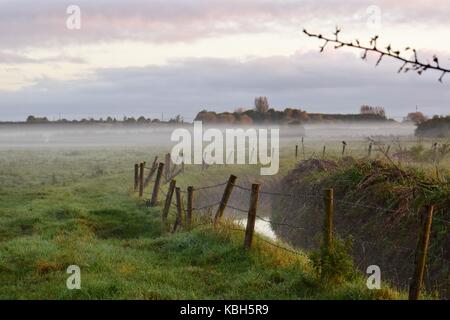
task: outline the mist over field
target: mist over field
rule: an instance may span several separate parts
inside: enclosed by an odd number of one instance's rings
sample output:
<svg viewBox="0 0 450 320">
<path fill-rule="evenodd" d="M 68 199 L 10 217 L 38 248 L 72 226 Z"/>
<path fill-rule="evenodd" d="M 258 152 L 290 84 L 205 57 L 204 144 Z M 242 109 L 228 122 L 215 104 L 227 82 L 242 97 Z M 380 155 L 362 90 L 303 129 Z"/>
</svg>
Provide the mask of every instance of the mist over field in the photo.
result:
<svg viewBox="0 0 450 320">
<path fill-rule="evenodd" d="M 0 147 L 5 148 L 71 147 L 120 146 L 131 146 L 146 145 L 169 146 L 175 144 L 169 140 L 172 133 L 176 128 L 184 128 L 192 131 L 193 126 L 189 124 L 181 125 L 160 125 L 145 127 L 110 127 L 101 125 L 77 126 L 65 125 L 61 126 L 51 125 L 16 125 L 0 126 Z M 315 124 L 307 124 L 303 126 L 278 126 L 274 125 L 266 126 L 217 126 L 205 125 L 204 130 L 211 128 L 217 128 L 221 130 L 243 128 L 243 129 L 252 128 L 259 129 L 280 128 L 280 143 L 301 139 L 302 135 L 305 139 L 317 140 L 359 139 L 369 137 L 410 137 L 414 136 L 415 125 L 408 123 L 363 123 Z"/>
</svg>

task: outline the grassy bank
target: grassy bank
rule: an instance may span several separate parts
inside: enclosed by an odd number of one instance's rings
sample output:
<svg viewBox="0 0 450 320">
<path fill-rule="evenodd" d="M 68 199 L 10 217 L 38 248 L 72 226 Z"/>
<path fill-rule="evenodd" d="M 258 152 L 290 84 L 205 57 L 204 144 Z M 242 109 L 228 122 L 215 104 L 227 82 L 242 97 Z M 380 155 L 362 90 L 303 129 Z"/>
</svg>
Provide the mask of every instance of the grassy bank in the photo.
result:
<svg viewBox="0 0 450 320">
<path fill-rule="evenodd" d="M 389 289 L 371 291 L 366 288 L 364 276 L 357 274 L 351 280 L 340 283 L 331 283 L 318 278 L 307 256 L 288 252 L 272 246 L 257 238 L 250 253 L 242 250 L 243 231 L 219 227 L 216 231 L 210 226 L 201 226 L 189 232 L 182 231 L 174 235 L 165 233 L 160 222 L 160 208 L 147 208 L 130 191 L 133 163 L 144 158 L 149 164 L 153 156 L 141 149 L 95 149 L 55 150 L 12 150 L 2 152 L 0 174 L 0 298 L 5 299 L 367 299 L 404 297 Z M 81 268 L 81 290 L 66 289 L 67 267 L 74 264 Z M 197 175 L 188 173 L 179 179 L 182 184 L 206 183 Z M 207 171 L 213 181 L 229 174 L 229 170 L 222 168 L 215 172 Z"/>
<path fill-rule="evenodd" d="M 277 199 L 274 203 L 272 219 L 277 223 L 284 223 L 288 222 L 301 228 L 301 232 L 280 226 L 276 228 L 277 233 L 292 244 L 305 249 L 313 249 L 317 247 L 322 232 L 324 211 L 322 195 L 323 189 L 333 187 L 335 200 L 334 228 L 337 236 L 346 239 L 357 266 L 363 271 L 369 265 L 380 265 L 384 278 L 399 287 L 406 289 L 413 271 L 414 257 L 418 235 L 420 216 L 429 205 L 434 205 L 434 219 L 432 228 L 425 284 L 428 291 L 442 297 L 448 297 L 450 285 L 450 273 L 448 261 L 450 260 L 450 217 L 449 204 L 450 192 L 448 171 L 441 170 L 438 178 L 432 168 L 405 165 L 395 161 L 345 158 L 336 161 L 313 159 L 302 162 L 284 178 L 281 184 L 293 193 L 298 194 L 301 204 L 296 205 Z M 320 196 L 308 196 L 306 200 L 302 198 L 303 194 Z"/>
</svg>

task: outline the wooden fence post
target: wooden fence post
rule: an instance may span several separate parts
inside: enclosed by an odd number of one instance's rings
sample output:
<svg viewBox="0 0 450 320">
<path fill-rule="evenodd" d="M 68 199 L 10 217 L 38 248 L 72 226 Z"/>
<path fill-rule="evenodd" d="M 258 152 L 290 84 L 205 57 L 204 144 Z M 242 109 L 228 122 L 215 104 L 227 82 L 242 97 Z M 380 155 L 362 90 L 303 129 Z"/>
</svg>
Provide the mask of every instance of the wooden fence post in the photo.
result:
<svg viewBox="0 0 450 320">
<path fill-rule="evenodd" d="M 170 178 L 171 174 L 171 157 L 170 153 L 167 153 L 165 157 L 165 178 L 167 182 Z"/>
<path fill-rule="evenodd" d="M 159 163 L 157 174 L 154 186 L 151 200 L 150 204 L 151 206 L 155 206 L 158 204 L 158 200 L 159 192 L 161 181 L 162 176 L 164 167 L 164 163 Z"/>
<path fill-rule="evenodd" d="M 304 138 L 303 135 L 301 141 L 302 147 L 302 151 L 304 160 L 306 160 L 305 150 L 304 143 Z"/>
<path fill-rule="evenodd" d="M 322 159 L 325 160 L 326 149 L 326 145 L 324 145 L 323 150 Z"/>
<path fill-rule="evenodd" d="M 176 182 L 175 180 L 171 180 L 167 194 L 165 202 L 165 204 L 162 215 L 162 220 L 164 224 L 165 222 L 166 224 L 168 215 L 172 201 L 174 191 L 176 186 Z"/>
<path fill-rule="evenodd" d="M 181 191 L 179 187 L 176 187 L 175 189 L 176 197 L 176 201 L 177 213 L 176 220 L 175 220 L 173 228 L 172 233 L 176 232 L 176 231 L 180 225 L 181 227 L 182 221 L 182 215 L 183 213 L 181 195 Z"/>
<path fill-rule="evenodd" d="M 411 280 L 409 292 L 409 300 L 417 300 L 419 299 L 423 281 L 426 264 L 430 235 L 433 216 L 434 207 L 435 206 L 431 205 L 427 207 L 427 211 L 421 216 L 421 226 L 419 234 L 415 256 L 415 268 L 413 276 Z"/>
<path fill-rule="evenodd" d="M 190 185 L 187 189 L 187 201 L 186 220 L 186 226 L 188 229 L 191 228 L 193 211 L 193 206 L 194 192 L 194 188 L 191 186 Z"/>
<path fill-rule="evenodd" d="M 372 143 L 369 144 L 368 153 L 368 158 L 372 157 L 371 156 L 372 150 Z"/>
<path fill-rule="evenodd" d="M 228 182 L 226 186 L 219 206 L 216 213 L 215 218 L 215 224 L 219 221 L 222 216 L 232 192 L 237 177 L 233 175 L 230 175 Z"/>
<path fill-rule="evenodd" d="M 260 185 L 258 184 L 252 184 L 250 202 L 248 214 L 247 223 L 244 242 L 244 249 L 248 250 L 251 248 L 254 232 L 256 217 L 257 208 L 259 195 L 259 191 Z"/>
<path fill-rule="evenodd" d="M 295 148 L 295 159 L 299 158 L 298 157 L 298 145 L 296 145 Z"/>
<path fill-rule="evenodd" d="M 158 165 L 157 161 L 158 157 L 155 157 L 154 161 L 151 168 L 150 169 L 149 173 L 145 179 L 144 182 L 144 190 L 147 187 L 156 171 L 158 167 Z"/>
<path fill-rule="evenodd" d="M 134 169 L 134 191 L 136 192 L 138 190 L 139 182 L 139 164 L 135 164 Z"/>
<path fill-rule="evenodd" d="M 344 141 L 342 141 L 342 147 L 343 145 L 342 150 L 342 156 L 346 155 L 345 154 L 346 147 L 347 143 Z"/>
<path fill-rule="evenodd" d="M 143 197 L 144 187 L 144 170 L 145 164 L 143 161 L 139 166 L 139 197 L 141 198 Z"/>
<path fill-rule="evenodd" d="M 324 235 L 324 245 L 325 245 L 328 252 L 330 254 L 333 250 L 333 226 L 334 204 L 334 191 L 331 187 L 330 189 L 325 189 L 325 198 L 324 196 L 325 204 L 325 212 Z"/>
<path fill-rule="evenodd" d="M 181 172 L 184 173 L 185 171 L 185 163 L 184 152 L 181 153 L 182 159 L 181 168 Z"/>
</svg>

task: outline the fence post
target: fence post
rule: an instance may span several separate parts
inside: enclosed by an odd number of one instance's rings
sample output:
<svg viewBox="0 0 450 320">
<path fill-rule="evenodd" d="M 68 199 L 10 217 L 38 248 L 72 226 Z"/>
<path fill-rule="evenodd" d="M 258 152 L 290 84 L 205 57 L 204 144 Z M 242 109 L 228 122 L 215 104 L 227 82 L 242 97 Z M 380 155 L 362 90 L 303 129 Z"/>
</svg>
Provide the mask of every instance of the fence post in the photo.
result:
<svg viewBox="0 0 450 320">
<path fill-rule="evenodd" d="M 411 280 L 409 292 L 409 300 L 418 300 L 420 296 L 420 292 L 422 287 L 425 269 L 430 236 L 433 214 L 434 208 L 433 204 L 427 207 L 427 211 L 421 217 L 421 226 L 419 234 L 415 256 L 415 268 L 413 276 Z"/>
<path fill-rule="evenodd" d="M 185 171 L 185 163 L 184 152 L 181 153 L 182 159 L 181 168 L 181 172 L 184 173 Z"/>
<path fill-rule="evenodd" d="M 164 163 L 159 163 L 157 174 L 154 186 L 151 200 L 150 205 L 152 206 L 156 206 L 158 202 L 158 198 L 161 180 L 163 172 L 164 167 Z"/>
<path fill-rule="evenodd" d="M 304 138 L 303 135 L 301 141 L 302 147 L 302 151 L 304 160 L 306 160 L 305 150 L 304 143 Z"/>
<path fill-rule="evenodd" d="M 171 172 L 171 157 L 170 153 L 167 153 L 165 157 L 165 178 L 167 182 L 170 178 Z"/>
<path fill-rule="evenodd" d="M 135 164 L 134 169 L 134 191 L 136 192 L 138 190 L 139 182 L 139 164 Z"/>
<path fill-rule="evenodd" d="M 230 175 L 229 179 L 226 186 L 219 206 L 216 213 L 215 218 L 215 224 L 219 221 L 222 216 L 232 192 L 237 177 L 233 175 Z"/>
<path fill-rule="evenodd" d="M 259 191 L 260 185 L 258 184 L 252 184 L 250 202 L 248 214 L 247 223 L 244 242 L 244 249 L 248 250 L 251 248 L 254 232 L 254 230 L 256 218 L 257 207 L 259 195 Z"/>
<path fill-rule="evenodd" d="M 368 153 L 368 158 L 372 157 L 371 156 L 372 148 L 372 143 L 369 144 Z"/>
<path fill-rule="evenodd" d="M 187 189 L 187 201 L 186 220 L 186 226 L 189 230 L 190 226 L 191 228 L 193 209 L 193 204 L 194 192 L 194 188 L 191 186 L 190 185 Z"/>
<path fill-rule="evenodd" d="M 163 211 L 162 218 L 163 223 L 166 223 L 168 215 L 172 201 L 174 191 L 176 186 L 176 182 L 175 180 L 171 180 L 167 194 Z"/>
<path fill-rule="evenodd" d="M 323 149 L 322 160 L 325 160 L 326 149 L 326 145 L 324 145 Z"/>
<path fill-rule="evenodd" d="M 333 188 L 328 188 L 330 189 L 325 189 L 325 198 L 324 196 L 325 204 L 325 211 L 324 236 L 324 244 L 329 254 L 333 251 L 333 226 L 334 204 L 334 192 Z"/>
<path fill-rule="evenodd" d="M 295 159 L 299 158 L 298 157 L 298 145 L 296 145 L 295 148 Z"/>
<path fill-rule="evenodd" d="M 342 141 L 342 146 L 343 144 L 342 151 L 342 156 L 346 155 L 345 154 L 346 147 L 347 143 L 344 141 Z"/>
<path fill-rule="evenodd" d="M 176 187 L 175 189 L 176 197 L 176 201 L 177 213 L 176 220 L 175 220 L 173 228 L 172 233 L 174 233 L 182 223 L 182 210 L 181 191 L 179 187 Z"/>
<path fill-rule="evenodd" d="M 158 165 L 157 161 L 158 157 L 155 157 L 155 158 L 149 173 L 147 177 L 145 178 L 144 183 L 144 189 L 146 188 L 151 180 L 157 169 Z"/>
<path fill-rule="evenodd" d="M 143 197 L 144 187 L 144 168 L 145 164 L 143 161 L 139 166 L 139 197 L 141 198 Z"/>
</svg>

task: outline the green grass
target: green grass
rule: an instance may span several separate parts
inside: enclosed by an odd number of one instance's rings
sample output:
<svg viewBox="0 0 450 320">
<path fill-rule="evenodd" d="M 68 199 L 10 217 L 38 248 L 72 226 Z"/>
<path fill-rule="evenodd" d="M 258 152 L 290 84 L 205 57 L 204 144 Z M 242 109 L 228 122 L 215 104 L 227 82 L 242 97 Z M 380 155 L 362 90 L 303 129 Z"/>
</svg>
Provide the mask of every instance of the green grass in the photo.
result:
<svg viewBox="0 0 450 320">
<path fill-rule="evenodd" d="M 64 150 L 10 150 L 2 152 L 0 174 L 0 299 L 353 299 L 404 298 L 404 296 L 388 288 L 378 291 L 371 291 L 366 288 L 364 276 L 357 274 L 353 280 L 337 284 L 324 282 L 315 274 L 307 255 L 290 253 L 256 239 L 251 252 L 242 250 L 243 232 L 203 225 L 191 231 L 182 231 L 176 234 L 167 234 L 160 222 L 161 208 L 148 208 L 131 192 L 133 165 L 138 160 L 152 161 L 153 155 L 140 149 L 113 148 L 102 150 L 86 149 Z M 208 169 L 208 181 L 220 181 L 231 172 L 251 176 L 255 172 L 242 167 Z M 81 268 L 81 290 L 66 289 L 67 267 L 74 264 Z M 178 178 L 182 185 L 206 184 L 196 168 L 190 168 L 186 174 Z"/>
</svg>

